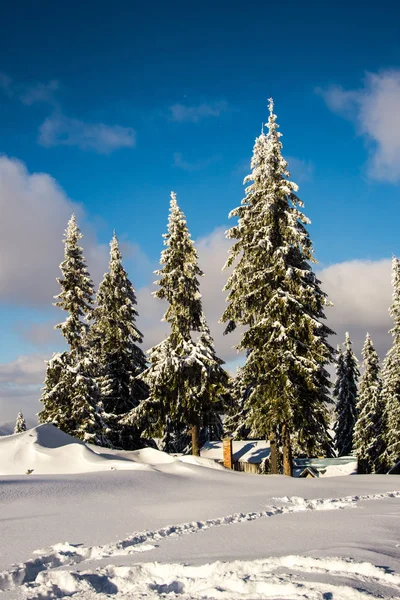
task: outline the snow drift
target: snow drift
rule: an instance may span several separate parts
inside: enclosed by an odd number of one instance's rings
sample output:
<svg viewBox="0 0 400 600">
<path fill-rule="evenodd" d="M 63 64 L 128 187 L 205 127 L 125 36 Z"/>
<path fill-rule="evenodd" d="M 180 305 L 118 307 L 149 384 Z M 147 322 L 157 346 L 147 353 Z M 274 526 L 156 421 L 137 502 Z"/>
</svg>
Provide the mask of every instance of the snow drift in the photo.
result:
<svg viewBox="0 0 400 600">
<path fill-rule="evenodd" d="M 146 448 L 132 452 L 112 450 L 107 449 L 85 443 L 63 432 L 51 424 L 43 424 L 25 432 L 3 437 L 0 441 L 0 475 L 43 474 L 71 474 L 115 470 L 159 470 L 166 466 L 179 468 L 183 466 L 182 461 L 163 452 L 150 448 Z M 196 465 L 216 467 L 217 466 L 206 459 L 196 459 Z"/>
</svg>

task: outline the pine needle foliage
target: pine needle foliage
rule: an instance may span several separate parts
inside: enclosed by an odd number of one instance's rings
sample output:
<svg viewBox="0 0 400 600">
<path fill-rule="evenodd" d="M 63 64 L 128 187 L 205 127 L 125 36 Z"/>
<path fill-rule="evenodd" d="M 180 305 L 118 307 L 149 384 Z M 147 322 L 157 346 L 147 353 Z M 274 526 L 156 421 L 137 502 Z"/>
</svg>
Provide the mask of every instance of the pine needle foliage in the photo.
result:
<svg viewBox="0 0 400 600">
<path fill-rule="evenodd" d="M 349 333 L 346 331 L 344 346 L 344 350 L 339 352 L 337 364 L 337 375 L 333 395 L 336 400 L 336 422 L 334 427 L 335 433 L 335 445 L 338 456 L 346 456 L 351 454 L 353 447 L 353 438 L 354 430 L 357 419 L 358 384 L 359 372 L 357 364 L 357 360 L 352 349 L 352 344 Z"/>
<path fill-rule="evenodd" d="M 85 318 L 92 310 L 94 291 L 94 286 L 87 269 L 86 261 L 79 243 L 83 236 L 78 226 L 75 215 L 73 213 L 66 230 L 64 240 L 64 261 L 59 265 L 63 276 L 57 279 L 62 291 L 55 297 L 56 301 L 54 305 L 67 312 L 68 316 L 64 321 L 56 326 L 61 332 L 71 350 L 82 351 L 82 344 L 86 337 L 89 327 Z"/>
<path fill-rule="evenodd" d="M 390 315 L 393 320 L 393 327 L 390 331 L 393 341 L 391 346 L 383 363 L 382 372 L 383 385 L 382 394 L 382 399 L 384 407 L 384 417 L 382 441 L 385 445 L 385 451 L 382 459 L 381 470 L 385 471 L 387 468 L 391 468 L 399 460 L 400 454 L 400 260 L 393 256 L 392 265 L 392 274 L 393 296 L 392 304 L 389 310 Z"/>
<path fill-rule="evenodd" d="M 297 438 L 298 445 L 312 455 L 320 452 L 320 448 L 328 443 L 328 417 L 326 405 L 329 401 L 329 377 L 325 366 L 333 360 L 334 352 L 327 340 L 332 331 L 326 326 L 324 310 L 330 304 L 310 264 L 315 262 L 312 244 L 306 226 L 311 222 L 301 211 L 303 204 L 296 194 L 299 187 L 289 179 L 288 165 L 282 156 L 282 146 L 272 98 L 269 105 L 268 131 L 256 138 L 251 165 L 252 173 L 245 178 L 246 194 L 240 206 L 230 213 L 230 217 L 238 217 L 238 223 L 227 231 L 227 237 L 234 240 L 226 266 L 234 267 L 224 289 L 228 291 L 227 307 L 221 319 L 226 325 L 226 334 L 240 325 L 245 327 L 237 350 L 246 350 L 246 360 L 242 374 L 244 388 L 250 390 L 245 405 L 246 424 L 252 436 L 266 437 L 283 427 Z"/>
<path fill-rule="evenodd" d="M 72 216 L 67 227 L 64 238 L 64 260 L 60 266 L 62 277 L 57 279 L 61 287 L 61 292 L 56 298 L 55 305 L 68 313 L 66 320 L 57 325 L 69 346 L 69 351 L 53 355 L 47 364 L 46 378 L 41 398 L 43 408 L 39 415 L 39 422 L 51 422 L 64 431 L 80 439 L 102 445 L 109 445 L 106 433 L 107 429 L 95 377 L 95 366 L 90 352 L 88 315 L 90 316 L 93 306 L 94 287 L 88 271 L 82 249 L 79 244 L 82 237 L 74 214 Z"/>
<path fill-rule="evenodd" d="M 353 447 L 358 459 L 358 473 L 373 473 L 379 471 L 379 462 L 383 450 L 381 440 L 381 431 L 383 415 L 383 406 L 381 397 L 382 383 L 380 375 L 379 357 L 374 347 L 371 337 L 368 333 L 362 350 L 364 370 L 360 382 L 358 403 L 357 404 L 357 420 L 354 431 L 353 443 Z"/>
<path fill-rule="evenodd" d="M 92 324 L 90 334 L 92 351 L 96 364 L 97 382 L 101 399 L 109 424 L 109 437 L 115 446 L 130 450 L 144 446 L 140 438 L 140 431 L 134 426 L 124 426 L 119 423 L 119 418 L 134 408 L 149 395 L 147 387 L 139 377 L 147 366 L 146 357 L 139 345 L 143 342 L 143 336 L 136 324 L 138 313 L 136 308 L 137 302 L 135 291 L 122 264 L 122 256 L 115 233 L 110 245 L 109 269 L 99 286 L 96 298 L 97 306 L 92 312 Z"/>
<path fill-rule="evenodd" d="M 168 302 L 168 307 L 163 319 L 170 325 L 170 333 L 168 337 L 150 350 L 148 354 L 150 365 L 141 377 L 149 389 L 149 398 L 139 405 L 123 422 L 129 422 L 138 419 L 145 419 L 147 423 L 147 434 L 165 438 L 167 450 L 179 440 L 183 444 L 189 429 L 192 434 L 192 453 L 199 453 L 200 428 L 209 427 L 214 418 L 216 407 L 228 381 L 228 376 L 222 367 L 223 361 L 216 356 L 213 342 L 202 310 L 201 295 L 199 289 L 199 277 L 204 275 L 198 265 L 198 257 L 186 223 L 186 218 L 177 203 L 176 196 L 172 191 L 171 198 L 168 231 L 163 237 L 165 248 L 161 254 L 161 269 L 155 272 L 160 278 L 155 282 L 159 287 L 153 296 Z"/>
</svg>

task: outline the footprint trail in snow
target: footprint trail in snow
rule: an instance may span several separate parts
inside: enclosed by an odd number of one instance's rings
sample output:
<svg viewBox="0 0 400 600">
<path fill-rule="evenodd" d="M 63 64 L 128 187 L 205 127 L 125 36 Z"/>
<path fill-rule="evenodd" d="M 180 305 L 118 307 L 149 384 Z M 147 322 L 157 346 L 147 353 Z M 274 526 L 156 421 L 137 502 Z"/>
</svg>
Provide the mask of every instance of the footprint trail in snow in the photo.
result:
<svg viewBox="0 0 400 600">
<path fill-rule="evenodd" d="M 343 588 L 338 596 L 340 586 L 329 586 L 336 589 L 335 595 L 323 584 L 325 595 L 321 595 L 321 583 L 294 581 L 290 573 L 280 577 L 272 574 L 277 569 L 287 568 L 290 563 L 295 571 L 320 574 L 334 571 L 341 576 L 356 578 L 362 582 L 364 577 L 375 579 L 380 585 L 388 585 L 396 591 L 394 598 L 400 594 L 400 578 L 368 563 L 355 563 L 338 559 L 321 560 L 301 557 L 285 557 L 251 561 L 218 562 L 200 567 L 191 567 L 183 565 L 162 565 L 154 563 L 123 567 L 111 566 L 91 572 L 78 573 L 60 570 L 64 565 L 69 567 L 86 562 L 151 550 L 155 543 L 163 539 L 193 534 L 210 528 L 305 511 L 340 510 L 356 507 L 359 502 L 396 498 L 400 498 L 400 491 L 322 499 L 307 499 L 295 496 L 274 499 L 281 503 L 267 507 L 265 511 L 238 513 L 218 518 L 167 526 L 156 530 L 136 532 L 124 540 L 113 543 L 88 547 L 75 546 L 68 543 L 57 544 L 47 549 L 36 551 L 37 557 L 15 566 L 0 574 L 0 590 L 4 591 L 19 588 L 27 598 L 42 600 L 72 596 L 91 599 L 96 594 L 96 600 L 101 600 L 101 594 L 110 594 L 117 598 L 121 592 L 124 598 L 158 598 L 162 595 L 172 593 L 182 598 L 249 598 L 351 598 L 355 600 L 368 597 L 358 585 L 359 591 L 350 586 L 352 595 Z M 213 577 L 217 574 L 222 583 L 220 587 L 213 585 Z M 210 574 L 202 578 L 200 569 L 206 570 Z M 243 573 L 239 580 L 236 573 Z M 178 580 L 173 574 L 180 573 Z"/>
</svg>

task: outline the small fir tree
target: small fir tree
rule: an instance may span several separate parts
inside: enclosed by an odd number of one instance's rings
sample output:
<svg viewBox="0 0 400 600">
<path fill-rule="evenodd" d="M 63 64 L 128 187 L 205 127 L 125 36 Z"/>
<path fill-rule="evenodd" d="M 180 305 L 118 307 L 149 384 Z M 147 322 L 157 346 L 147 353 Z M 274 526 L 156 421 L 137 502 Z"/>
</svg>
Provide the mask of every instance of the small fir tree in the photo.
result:
<svg viewBox="0 0 400 600">
<path fill-rule="evenodd" d="M 376 472 L 382 452 L 381 441 L 381 431 L 383 412 L 383 407 L 381 397 L 381 392 L 382 384 L 380 376 L 379 358 L 368 333 L 362 351 L 364 371 L 360 381 L 359 399 L 357 405 L 357 412 L 358 416 L 354 431 L 353 444 L 354 449 L 358 458 L 358 473 L 371 473 Z"/>
<path fill-rule="evenodd" d="M 22 412 L 19 412 L 16 421 L 14 430 L 14 434 L 25 432 L 27 428 L 26 426 L 26 422 L 25 420 Z"/>
<path fill-rule="evenodd" d="M 379 470 L 384 472 L 391 467 L 398 461 L 400 454 L 400 260 L 393 256 L 392 265 L 393 300 L 389 312 L 393 320 L 393 328 L 389 331 L 392 334 L 393 342 L 383 363 L 382 374 L 383 383 L 382 394 L 382 400 L 384 408 L 384 413 L 381 440 L 385 447 L 385 451 L 381 459 Z"/>
<path fill-rule="evenodd" d="M 335 446 L 339 457 L 351 454 L 353 446 L 353 437 L 354 429 L 357 418 L 357 407 L 358 392 L 357 387 L 359 372 L 357 364 L 357 360 L 352 350 L 352 344 L 349 333 L 346 332 L 344 346 L 344 350 L 339 353 L 337 365 L 337 375 L 333 395 L 336 400 L 336 406 L 335 411 L 337 418 L 334 428 L 335 430 Z"/>
<path fill-rule="evenodd" d="M 109 269 L 99 286 L 96 298 L 98 304 L 92 313 L 93 323 L 91 329 L 92 352 L 97 366 L 97 380 L 101 398 L 108 420 L 110 430 L 108 435 L 115 446 L 128 450 L 143 446 L 138 428 L 133 426 L 125 426 L 120 423 L 120 417 L 135 408 L 148 394 L 147 386 L 138 378 L 147 366 L 146 357 L 138 344 L 142 343 L 143 337 L 135 324 L 138 314 L 136 308 L 137 302 L 134 288 L 122 264 L 122 257 L 115 233 L 110 245 L 110 256 Z"/>
<path fill-rule="evenodd" d="M 141 376 L 149 388 L 149 398 L 130 414 L 124 422 L 145 416 L 148 425 L 147 432 L 164 438 L 167 450 L 178 440 L 183 440 L 188 428 L 191 433 L 193 454 L 199 454 L 200 431 L 203 426 L 209 427 L 220 396 L 228 379 L 222 367 L 222 361 L 216 357 L 213 342 L 204 318 L 198 278 L 203 275 L 197 263 L 197 253 L 187 227 L 185 216 L 177 204 L 176 195 L 172 192 L 171 197 L 168 233 L 164 235 L 165 248 L 161 255 L 162 268 L 155 272 L 160 277 L 156 283 L 159 287 L 153 296 L 167 301 L 169 305 L 163 319 L 169 323 L 171 330 L 167 338 L 149 351 L 149 367 Z M 199 335 L 197 340 L 192 337 L 196 331 Z"/>
<path fill-rule="evenodd" d="M 312 244 L 306 228 L 309 221 L 300 210 L 304 206 L 296 194 L 299 187 L 289 179 L 288 166 L 281 153 L 282 145 L 271 98 L 267 134 L 262 133 L 256 140 L 251 164 L 252 172 L 244 181 L 249 184 L 241 206 L 230 212 L 230 217 L 238 217 L 238 224 L 227 231 L 227 237 L 235 240 L 225 267 L 235 265 L 225 287 L 229 292 L 227 300 L 228 305 L 221 319 L 226 325 L 226 334 L 240 324 L 246 328 L 237 349 L 246 351 L 246 361 L 243 370 L 243 385 L 250 390 L 245 405 L 246 423 L 252 436 L 267 436 L 275 450 L 279 437 L 283 446 L 284 472 L 291 475 L 291 435 L 296 435 L 299 442 L 313 452 L 328 438 L 328 424 L 326 406 L 330 384 L 326 366 L 333 358 L 334 352 L 326 340 L 332 331 L 324 324 L 324 310 L 329 303 L 310 265 L 314 261 Z M 271 469 L 278 469 L 278 455 L 274 449 Z"/>
</svg>

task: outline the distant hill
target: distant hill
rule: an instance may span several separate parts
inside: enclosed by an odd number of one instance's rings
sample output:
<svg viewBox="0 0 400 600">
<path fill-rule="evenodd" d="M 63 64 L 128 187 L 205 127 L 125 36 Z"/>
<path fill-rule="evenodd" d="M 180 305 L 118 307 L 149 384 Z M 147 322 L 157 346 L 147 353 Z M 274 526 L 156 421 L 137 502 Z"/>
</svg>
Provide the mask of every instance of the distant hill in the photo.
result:
<svg viewBox="0 0 400 600">
<path fill-rule="evenodd" d="M 11 422 L 7 422 L 3 423 L 0 423 L 0 436 L 3 436 L 12 434 L 14 430 L 15 423 Z"/>
</svg>

